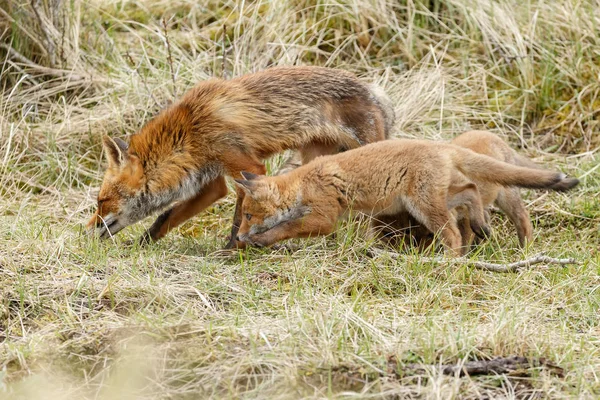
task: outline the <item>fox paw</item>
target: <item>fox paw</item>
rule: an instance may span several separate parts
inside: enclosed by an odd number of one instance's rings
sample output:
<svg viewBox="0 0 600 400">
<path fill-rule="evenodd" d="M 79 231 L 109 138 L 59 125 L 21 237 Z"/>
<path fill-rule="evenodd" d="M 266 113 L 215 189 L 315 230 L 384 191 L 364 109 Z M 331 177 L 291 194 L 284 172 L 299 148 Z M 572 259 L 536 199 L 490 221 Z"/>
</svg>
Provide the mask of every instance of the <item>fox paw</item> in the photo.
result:
<svg viewBox="0 0 600 400">
<path fill-rule="evenodd" d="M 472 227 L 473 230 L 477 237 L 481 239 L 485 239 L 491 236 L 491 230 L 489 226 L 487 225 L 483 225 L 476 227 Z"/>
<path fill-rule="evenodd" d="M 147 231 L 139 238 L 138 243 L 141 247 L 143 247 L 149 245 L 154 242 L 149 231 Z"/>
</svg>

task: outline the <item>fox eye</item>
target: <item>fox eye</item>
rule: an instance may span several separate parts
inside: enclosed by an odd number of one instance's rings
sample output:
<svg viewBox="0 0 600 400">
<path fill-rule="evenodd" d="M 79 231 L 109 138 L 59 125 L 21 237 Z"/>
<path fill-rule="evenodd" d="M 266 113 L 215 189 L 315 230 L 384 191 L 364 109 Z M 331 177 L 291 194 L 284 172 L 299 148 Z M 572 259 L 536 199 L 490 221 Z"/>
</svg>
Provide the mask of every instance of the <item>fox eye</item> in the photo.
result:
<svg viewBox="0 0 600 400">
<path fill-rule="evenodd" d="M 110 199 L 107 198 L 101 198 L 103 199 L 99 199 L 97 200 L 98 206 L 99 207 L 101 207 L 103 203 L 104 203 Z"/>
<path fill-rule="evenodd" d="M 252 214 L 246 213 L 245 216 L 247 221 L 250 221 L 252 217 Z"/>
</svg>

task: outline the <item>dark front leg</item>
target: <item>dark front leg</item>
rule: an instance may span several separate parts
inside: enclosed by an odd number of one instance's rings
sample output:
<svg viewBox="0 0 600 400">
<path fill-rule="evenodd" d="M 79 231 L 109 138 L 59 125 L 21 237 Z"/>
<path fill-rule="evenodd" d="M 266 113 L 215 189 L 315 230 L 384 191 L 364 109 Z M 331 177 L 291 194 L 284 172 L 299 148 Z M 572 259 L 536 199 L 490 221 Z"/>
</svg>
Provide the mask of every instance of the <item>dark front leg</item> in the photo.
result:
<svg viewBox="0 0 600 400">
<path fill-rule="evenodd" d="M 171 230 L 180 225 L 200 212 L 227 194 L 227 188 L 225 178 L 221 176 L 210 182 L 196 195 L 190 199 L 183 201 L 172 208 L 162 213 L 140 239 L 140 243 L 144 244 L 158 240 L 163 237 Z"/>
<path fill-rule="evenodd" d="M 144 232 L 140 239 L 140 244 L 145 245 L 157 240 L 165 235 L 160 236 L 161 230 L 166 230 L 162 228 L 167 225 L 166 224 L 168 220 L 174 209 L 175 208 L 171 208 L 159 215 L 149 229 Z"/>
<path fill-rule="evenodd" d="M 242 153 L 232 154 L 229 159 L 232 160 L 225 165 L 229 176 L 236 178 L 241 178 L 241 171 L 249 172 L 260 175 L 263 175 L 267 172 L 265 166 L 256 158 L 250 155 Z M 237 196 L 230 238 L 224 249 L 242 248 L 246 245 L 238 241 L 237 238 L 242 219 L 242 203 L 246 193 L 241 189 L 237 188 L 236 190 Z"/>
<path fill-rule="evenodd" d="M 237 194 L 236 205 L 234 213 L 233 222 L 230 235 L 230 239 L 224 248 L 227 249 L 239 248 L 243 248 L 244 244 L 239 242 L 237 239 L 238 232 L 241 224 L 242 214 L 242 205 L 245 194 L 242 190 L 237 190 Z"/>
</svg>

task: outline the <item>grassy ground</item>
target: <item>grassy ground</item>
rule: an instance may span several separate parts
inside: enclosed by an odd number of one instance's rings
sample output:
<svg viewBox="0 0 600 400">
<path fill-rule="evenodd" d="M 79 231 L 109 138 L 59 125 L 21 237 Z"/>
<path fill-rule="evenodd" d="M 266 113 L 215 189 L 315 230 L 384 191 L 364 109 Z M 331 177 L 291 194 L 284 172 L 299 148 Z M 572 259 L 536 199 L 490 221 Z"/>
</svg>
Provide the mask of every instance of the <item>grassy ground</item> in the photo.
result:
<svg viewBox="0 0 600 400">
<path fill-rule="evenodd" d="M 599 130 L 600 102 L 600 16 L 597 3 L 572 0 L 531 2 L 511 0 L 477 1 L 294 0 L 277 2 L 191 1 L 21 1 L 0 0 L 0 384 L 1 399 L 160 398 L 238 397 L 259 398 L 383 397 L 466 398 L 595 398 L 600 396 L 600 207 Z M 581 264 L 564 267 L 535 267 L 506 275 L 421 260 L 368 255 L 364 224 L 355 221 L 343 222 L 336 237 L 302 242 L 294 253 L 252 250 L 232 260 L 213 255 L 224 243 L 234 203 L 232 195 L 149 248 L 127 247 L 126 240 L 137 238 L 150 221 L 129 228 L 112 241 L 100 242 L 83 236 L 82 225 L 91 214 L 102 173 L 101 134 L 126 137 L 194 83 L 210 76 L 233 76 L 278 64 L 317 64 L 347 69 L 384 86 L 397 105 L 396 136 L 447 139 L 469 128 L 489 128 L 539 162 L 581 178 L 582 184 L 569 194 L 524 192 L 535 227 L 535 241 L 527 250 L 518 250 L 515 232 L 500 214 L 493 217 L 494 236 L 472 256 L 480 260 L 514 261 L 544 250 L 555 257 L 575 257 Z M 543 366 L 504 376 L 463 377 L 442 375 L 434 365 L 512 355 L 546 359 L 564 369 L 563 374 Z M 418 376 L 409 376 L 403 366 L 414 362 L 432 366 Z"/>
</svg>

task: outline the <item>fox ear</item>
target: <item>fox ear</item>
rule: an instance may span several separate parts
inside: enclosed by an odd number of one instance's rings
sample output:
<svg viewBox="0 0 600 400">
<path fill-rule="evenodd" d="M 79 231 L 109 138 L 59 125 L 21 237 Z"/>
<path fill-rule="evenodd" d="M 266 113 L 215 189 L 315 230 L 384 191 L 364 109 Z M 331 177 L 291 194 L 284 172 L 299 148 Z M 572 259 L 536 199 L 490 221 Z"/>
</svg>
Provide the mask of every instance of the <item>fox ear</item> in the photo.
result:
<svg viewBox="0 0 600 400">
<path fill-rule="evenodd" d="M 122 165 L 128 158 L 127 149 L 128 151 L 128 146 L 126 142 L 119 138 L 111 138 L 106 135 L 103 138 L 103 145 L 106 152 L 107 159 L 109 163 L 109 167 L 117 167 Z"/>
<path fill-rule="evenodd" d="M 256 179 L 260 177 L 261 176 L 250 172 L 244 171 L 242 171 L 241 174 L 244 179 L 248 181 L 251 181 Z"/>
<path fill-rule="evenodd" d="M 256 186 L 254 182 L 248 180 L 234 179 L 235 182 L 237 186 L 244 190 L 247 194 L 251 195 L 253 194 L 255 189 L 256 189 Z"/>
</svg>

